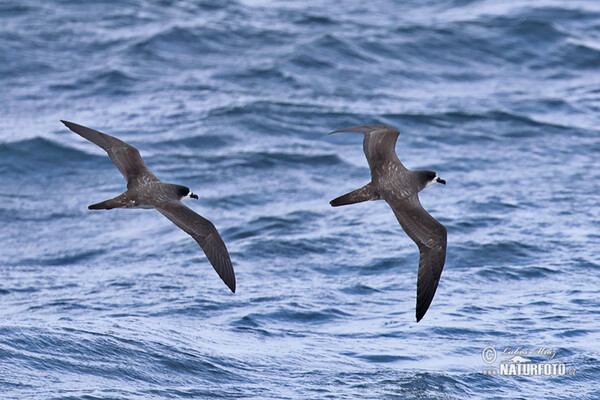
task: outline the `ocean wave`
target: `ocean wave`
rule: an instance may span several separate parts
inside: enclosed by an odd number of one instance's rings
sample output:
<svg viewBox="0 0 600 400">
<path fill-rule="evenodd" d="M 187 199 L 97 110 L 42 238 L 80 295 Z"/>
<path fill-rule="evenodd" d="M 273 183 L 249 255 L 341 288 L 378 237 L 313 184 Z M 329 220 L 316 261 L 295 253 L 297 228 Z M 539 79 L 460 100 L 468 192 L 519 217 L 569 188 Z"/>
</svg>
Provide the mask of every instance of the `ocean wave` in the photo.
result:
<svg viewBox="0 0 600 400">
<path fill-rule="evenodd" d="M 2 311 L 0 327 L 1 390 L 5 398 L 117 398 L 121 399 L 220 398 L 294 399 L 299 398 L 568 398 L 574 387 L 581 397 L 597 398 L 598 355 L 590 339 L 597 336 L 598 238 L 598 93 L 595 70 L 599 62 L 600 9 L 593 3 L 461 1 L 320 3 L 308 0 L 292 3 L 265 1 L 127 1 L 116 7 L 101 0 L 84 4 L 66 0 L 43 3 L 7 0 L 1 3 L 0 102 L 0 259 Z M 448 229 L 447 258 L 436 295 L 426 317 L 416 325 L 414 318 L 419 251 L 382 200 L 332 209 L 329 200 L 369 182 L 369 172 L 360 134 L 326 135 L 346 125 L 385 123 L 401 131 L 396 152 L 408 168 L 436 170 L 449 183 L 421 191 L 422 205 Z M 58 119 L 67 118 L 114 135 L 138 147 L 147 164 L 161 179 L 190 186 L 200 199 L 184 203 L 215 223 L 229 250 L 239 283 L 235 295 L 225 288 L 196 242 L 153 210 L 88 211 L 87 205 L 119 194 L 127 185 L 104 151 L 62 128 Z M 483 375 L 482 348 L 542 346 L 556 350 L 558 359 L 577 369 L 575 376 L 529 378 Z"/>
<path fill-rule="evenodd" d="M 54 141 L 38 137 L 32 139 L 0 144 L 0 172 L 12 177 L 35 174 L 41 174 L 49 168 L 67 168 L 90 160 L 91 155 L 71 147 L 66 147 Z"/>
</svg>

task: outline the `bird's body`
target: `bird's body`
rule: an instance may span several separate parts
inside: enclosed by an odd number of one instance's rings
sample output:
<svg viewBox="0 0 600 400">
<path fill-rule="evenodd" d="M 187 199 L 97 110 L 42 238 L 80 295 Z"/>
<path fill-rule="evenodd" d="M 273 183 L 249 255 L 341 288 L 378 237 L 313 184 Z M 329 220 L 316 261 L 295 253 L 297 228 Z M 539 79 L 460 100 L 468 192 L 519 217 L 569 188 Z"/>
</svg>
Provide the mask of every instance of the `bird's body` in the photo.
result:
<svg viewBox="0 0 600 400">
<path fill-rule="evenodd" d="M 180 185 L 163 182 L 154 175 L 145 164 L 136 148 L 114 137 L 81 125 L 66 121 L 62 121 L 69 129 L 104 149 L 127 181 L 127 191 L 111 199 L 88 206 L 91 210 L 122 208 L 154 208 L 195 239 L 202 249 L 220 277 L 231 290 L 235 292 L 236 285 L 234 272 L 226 246 L 213 224 L 181 203 L 181 200 L 188 198 L 199 198 L 188 187 Z"/>
<path fill-rule="evenodd" d="M 371 170 L 371 182 L 361 188 L 332 200 L 331 205 L 335 207 L 370 200 L 384 199 L 392 209 L 401 226 L 408 235 L 418 246 L 420 254 L 417 288 L 417 301 L 416 314 L 417 322 L 421 320 L 431 303 L 437 287 L 445 261 L 447 237 L 446 228 L 422 208 L 417 194 L 425 188 L 437 182 L 446 184 L 434 171 L 412 171 L 405 168 L 396 155 L 395 146 L 399 131 L 384 125 L 366 125 L 356 126 L 338 130 L 331 133 L 344 132 L 359 132 L 365 135 L 363 148 Z"/>
<path fill-rule="evenodd" d="M 181 199 L 186 198 L 188 188 L 184 186 L 157 181 L 146 181 L 128 189 L 127 191 L 116 197 L 94 205 L 90 205 L 88 209 L 136 208 L 150 209 L 160 207 L 161 204 L 176 199 Z"/>
</svg>

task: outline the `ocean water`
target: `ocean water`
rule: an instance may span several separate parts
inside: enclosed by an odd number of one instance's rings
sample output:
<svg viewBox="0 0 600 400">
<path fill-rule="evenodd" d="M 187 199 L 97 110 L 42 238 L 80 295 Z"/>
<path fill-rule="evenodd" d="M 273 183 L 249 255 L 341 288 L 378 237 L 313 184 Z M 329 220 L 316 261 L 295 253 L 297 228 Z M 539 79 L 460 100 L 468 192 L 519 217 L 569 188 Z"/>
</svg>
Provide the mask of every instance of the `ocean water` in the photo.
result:
<svg viewBox="0 0 600 400">
<path fill-rule="evenodd" d="M 591 1 L 492 1 L 488 0 L 368 1 L 145 1 L 3 0 L 0 5 L 0 398 L 5 399 L 463 399 L 600 398 L 600 3 Z M 422 322 L 414 322 L 418 250 L 383 201 L 331 208 L 328 201 L 370 181 L 360 134 L 326 135 L 347 125 L 385 123 L 401 130 L 396 150 L 407 168 L 436 170 L 449 184 L 432 186 L 421 193 L 421 203 L 448 228 L 447 260 L 435 298 Z M 115 196 L 125 189 L 124 180 L 103 151 L 64 128 L 58 119 L 66 119 L 110 133 L 136 146 L 158 178 L 191 187 L 201 198 L 186 204 L 215 223 L 230 250 L 239 286 L 235 295 L 222 283 L 195 242 L 154 210 L 88 211 L 87 205 Z M 564 376 L 510 376 L 489 374 L 516 353 L 535 362 L 557 362 L 567 367 Z M 481 354 L 487 345 L 496 349 L 496 361 L 485 363 Z M 556 354 L 536 354 L 542 348 Z"/>
</svg>

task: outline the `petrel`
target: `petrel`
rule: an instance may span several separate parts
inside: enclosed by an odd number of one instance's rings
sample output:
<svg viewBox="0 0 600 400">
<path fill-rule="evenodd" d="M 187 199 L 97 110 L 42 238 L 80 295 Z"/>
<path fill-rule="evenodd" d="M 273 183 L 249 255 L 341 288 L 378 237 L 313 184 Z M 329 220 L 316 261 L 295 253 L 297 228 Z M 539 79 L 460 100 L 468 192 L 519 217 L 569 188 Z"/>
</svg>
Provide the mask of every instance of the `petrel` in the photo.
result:
<svg viewBox="0 0 600 400">
<path fill-rule="evenodd" d="M 213 224 L 181 203 L 182 199 L 191 198 L 198 199 L 198 196 L 185 186 L 163 182 L 155 176 L 145 164 L 138 150 L 134 147 L 114 137 L 84 126 L 61 120 L 69 129 L 104 149 L 127 181 L 127 191 L 113 198 L 87 207 L 92 210 L 120 208 L 154 208 L 191 236 L 200 246 L 218 274 L 231 291 L 235 293 L 236 283 L 234 272 L 228 251 L 221 237 Z"/>
<path fill-rule="evenodd" d="M 433 299 L 445 261 L 447 238 L 446 228 L 429 214 L 420 203 L 417 193 L 425 188 L 436 183 L 447 184 L 435 171 L 412 171 L 405 168 L 398 158 L 394 148 L 399 134 L 397 130 L 385 125 L 365 125 L 345 128 L 329 133 L 348 132 L 364 133 L 363 147 L 371 172 L 371 182 L 358 189 L 332 200 L 330 204 L 334 207 L 366 201 L 383 199 L 388 203 L 405 232 L 418 246 L 420 254 L 417 285 L 416 319 L 418 323 L 423 318 Z"/>
</svg>

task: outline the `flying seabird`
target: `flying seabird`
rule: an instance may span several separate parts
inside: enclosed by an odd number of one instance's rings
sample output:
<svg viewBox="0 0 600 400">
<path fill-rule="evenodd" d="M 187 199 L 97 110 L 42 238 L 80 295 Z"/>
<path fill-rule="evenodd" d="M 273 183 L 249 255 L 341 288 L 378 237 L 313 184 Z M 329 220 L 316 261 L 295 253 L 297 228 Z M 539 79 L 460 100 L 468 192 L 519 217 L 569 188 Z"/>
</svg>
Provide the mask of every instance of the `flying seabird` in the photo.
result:
<svg viewBox="0 0 600 400">
<path fill-rule="evenodd" d="M 405 232 L 418 246 L 420 253 L 417 286 L 416 322 L 423 318 L 433 299 L 445 261 L 447 238 L 446 228 L 429 214 L 421 205 L 417 193 L 435 183 L 447 184 L 435 171 L 412 171 L 405 168 L 398 158 L 394 148 L 400 132 L 390 127 L 383 125 L 365 125 L 345 128 L 329 133 L 348 132 L 356 132 L 365 134 L 363 147 L 371 172 L 371 182 L 358 189 L 332 200 L 330 204 L 334 207 L 366 201 L 383 199 L 388 203 Z"/>
<path fill-rule="evenodd" d="M 120 208 L 154 208 L 191 236 L 200 246 L 218 274 L 231 291 L 235 293 L 236 285 L 234 272 L 228 251 L 221 237 L 213 224 L 181 203 L 182 199 L 191 198 L 198 199 L 198 196 L 185 186 L 167 183 L 163 182 L 156 177 L 145 164 L 138 150 L 134 147 L 114 137 L 84 126 L 61 120 L 69 129 L 104 149 L 127 181 L 127 190 L 123 193 L 116 197 L 87 207 L 92 210 Z"/>
</svg>

